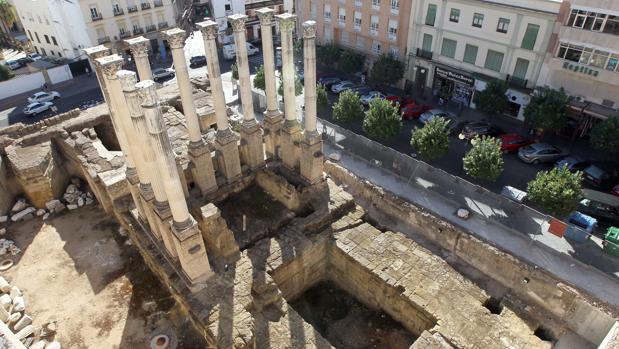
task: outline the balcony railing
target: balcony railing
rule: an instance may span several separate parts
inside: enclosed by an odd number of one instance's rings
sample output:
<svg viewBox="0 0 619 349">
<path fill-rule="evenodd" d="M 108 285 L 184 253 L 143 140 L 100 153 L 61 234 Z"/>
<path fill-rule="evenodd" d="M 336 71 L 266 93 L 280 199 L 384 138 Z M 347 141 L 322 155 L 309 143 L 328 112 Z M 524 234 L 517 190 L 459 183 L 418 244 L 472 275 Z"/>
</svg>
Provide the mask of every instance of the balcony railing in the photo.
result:
<svg viewBox="0 0 619 349">
<path fill-rule="evenodd" d="M 128 13 L 138 12 L 136 11 L 138 11 L 138 7 L 136 5 L 132 5 L 127 7 L 128 11 Z"/>
<path fill-rule="evenodd" d="M 98 38 L 98 43 L 101 44 L 107 43 L 110 42 L 110 37 L 108 36 L 104 36 L 106 37 L 102 37 Z"/>
<path fill-rule="evenodd" d="M 345 19 L 340 19 L 342 18 L 338 19 L 338 23 L 340 27 L 344 27 L 346 26 L 346 22 Z"/>
<path fill-rule="evenodd" d="M 99 13 L 95 15 L 91 15 L 91 17 L 92 21 L 96 21 L 101 20 L 103 19 L 102 15 Z"/>
<path fill-rule="evenodd" d="M 161 29 L 167 28 L 169 26 L 168 23 L 169 22 L 161 22 L 158 24 L 158 28 Z"/>
<path fill-rule="evenodd" d="M 325 14 L 324 19 L 325 22 L 331 22 L 331 16 L 330 14 L 326 15 L 328 14 Z"/>
<path fill-rule="evenodd" d="M 148 25 L 145 27 L 145 31 L 147 32 L 151 32 L 157 30 L 157 26 L 155 25 Z"/>
<path fill-rule="evenodd" d="M 370 35 L 373 36 L 378 36 L 378 30 L 374 29 L 370 29 Z"/>
<path fill-rule="evenodd" d="M 396 41 L 397 39 L 397 34 L 389 33 L 388 35 L 388 39 L 391 41 Z"/>
<path fill-rule="evenodd" d="M 136 35 L 144 33 L 144 29 L 142 28 L 134 28 L 133 30 L 133 34 Z"/>
<path fill-rule="evenodd" d="M 354 27 L 354 31 L 357 32 L 361 32 L 362 28 L 361 25 L 355 25 Z"/>
<path fill-rule="evenodd" d="M 141 8 L 142 10 L 146 10 L 151 8 L 151 4 L 148 2 L 142 2 L 141 4 Z"/>
<path fill-rule="evenodd" d="M 119 33 L 119 37 L 122 39 L 127 38 L 131 36 L 131 33 L 127 31 L 123 31 Z"/>
<path fill-rule="evenodd" d="M 114 9 L 113 12 L 114 16 L 124 15 L 122 14 L 124 14 L 124 10 L 121 8 L 117 8 L 119 9 Z"/>
<path fill-rule="evenodd" d="M 355 3 L 355 7 L 362 7 L 362 1 L 360 0 L 355 0 L 354 5 Z"/>
<path fill-rule="evenodd" d="M 419 57 L 427 59 L 432 60 L 433 54 L 433 53 L 434 52 L 425 50 L 418 48 L 417 48 L 416 52 L 416 56 Z"/>
<path fill-rule="evenodd" d="M 507 82 L 511 85 L 516 87 L 527 88 L 528 80 L 529 79 L 524 79 L 508 75 L 506 79 Z"/>
<path fill-rule="evenodd" d="M 153 3 L 155 8 L 158 7 L 164 6 L 163 5 L 163 1 L 161 0 L 155 0 Z"/>
</svg>

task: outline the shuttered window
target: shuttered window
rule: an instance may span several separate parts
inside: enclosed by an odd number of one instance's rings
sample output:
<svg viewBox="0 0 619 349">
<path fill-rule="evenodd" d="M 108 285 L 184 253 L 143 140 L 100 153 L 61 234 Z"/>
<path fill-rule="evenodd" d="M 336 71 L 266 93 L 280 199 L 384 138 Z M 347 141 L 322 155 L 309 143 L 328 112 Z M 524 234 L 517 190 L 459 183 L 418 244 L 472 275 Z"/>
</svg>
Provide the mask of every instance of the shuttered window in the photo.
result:
<svg viewBox="0 0 619 349">
<path fill-rule="evenodd" d="M 445 38 L 444 37 L 440 55 L 451 58 L 455 58 L 455 54 L 457 45 L 457 41 Z"/>
<path fill-rule="evenodd" d="M 526 76 L 529 64 L 529 61 L 525 59 L 519 58 L 518 58 L 514 69 L 513 76 L 520 79 L 526 79 Z"/>
<path fill-rule="evenodd" d="M 428 34 L 424 34 L 423 38 L 422 49 L 422 50 L 430 52 L 432 51 L 432 35 Z"/>
<path fill-rule="evenodd" d="M 533 50 L 535 45 L 538 34 L 540 27 L 539 25 L 529 23 L 526 30 L 525 34 L 523 38 L 521 47 L 525 49 L 532 50 Z"/>
<path fill-rule="evenodd" d="M 485 68 L 499 72 L 500 72 L 504 56 L 504 54 L 503 53 L 491 50 L 488 50 L 485 63 Z"/>
<path fill-rule="evenodd" d="M 478 51 L 478 47 L 474 45 L 466 44 L 465 49 L 463 60 L 464 62 L 475 65 Z"/>
<path fill-rule="evenodd" d="M 437 9 L 437 5 L 433 4 L 429 4 L 428 7 L 425 24 L 427 25 L 434 26 L 435 22 Z"/>
</svg>

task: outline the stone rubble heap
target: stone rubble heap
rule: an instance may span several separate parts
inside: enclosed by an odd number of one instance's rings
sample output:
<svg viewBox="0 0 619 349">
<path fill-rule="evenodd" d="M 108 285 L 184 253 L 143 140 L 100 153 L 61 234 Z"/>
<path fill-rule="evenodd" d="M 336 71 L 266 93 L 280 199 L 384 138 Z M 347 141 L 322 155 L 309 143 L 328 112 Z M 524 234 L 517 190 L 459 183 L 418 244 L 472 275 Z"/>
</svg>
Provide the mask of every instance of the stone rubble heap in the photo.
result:
<svg viewBox="0 0 619 349">
<path fill-rule="evenodd" d="M 21 290 L 16 286 L 12 286 L 4 277 L 0 276 L 0 321 L 4 322 L 22 344 L 30 349 L 61 349 L 60 343 L 53 340 L 56 332 L 56 327 L 55 323 L 49 323 L 45 324 L 41 327 L 33 325 L 33 318 L 26 313 L 26 304 Z M 12 347 L 6 340 L 4 340 L 5 347 Z"/>
<path fill-rule="evenodd" d="M 2 256 L 8 253 L 10 253 L 13 257 L 21 252 L 21 249 L 16 246 L 14 241 L 7 239 L 2 238 L 1 240 L 0 238 L 0 256 Z"/>
<path fill-rule="evenodd" d="M 77 178 L 73 178 L 71 181 L 72 183 L 68 185 L 62 198 L 67 202 L 66 209 L 73 210 L 83 206 L 92 204 L 94 201 L 94 195 L 90 192 L 84 192 L 80 190 L 81 181 Z"/>
</svg>

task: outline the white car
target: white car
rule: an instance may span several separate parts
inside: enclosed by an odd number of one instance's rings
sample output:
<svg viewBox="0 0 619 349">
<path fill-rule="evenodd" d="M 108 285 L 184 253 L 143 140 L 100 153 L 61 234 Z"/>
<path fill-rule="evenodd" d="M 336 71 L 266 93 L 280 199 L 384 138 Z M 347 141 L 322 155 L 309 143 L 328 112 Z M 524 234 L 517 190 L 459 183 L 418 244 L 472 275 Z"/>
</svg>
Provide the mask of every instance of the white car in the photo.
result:
<svg viewBox="0 0 619 349">
<path fill-rule="evenodd" d="M 27 99 L 29 103 L 42 102 L 46 102 L 57 99 L 61 97 L 60 93 L 55 91 L 52 91 L 48 92 L 37 92 Z"/>
<path fill-rule="evenodd" d="M 167 78 L 172 77 L 175 75 L 175 71 L 171 68 L 157 68 L 152 71 L 153 79 L 154 80 L 156 81 Z"/>
<path fill-rule="evenodd" d="M 339 93 L 347 89 L 349 89 L 356 85 L 354 83 L 350 81 L 345 80 L 335 84 L 331 87 L 331 91 L 335 93 Z"/>
<path fill-rule="evenodd" d="M 452 123 L 456 118 L 456 116 L 451 113 L 450 112 L 439 109 L 432 109 L 426 112 L 425 112 L 420 116 L 419 121 L 423 124 L 424 124 L 433 119 L 437 117 L 442 117 L 446 119 L 450 123 Z"/>
<path fill-rule="evenodd" d="M 236 46 L 233 44 L 223 45 L 223 55 L 225 59 L 230 60 L 234 59 L 236 55 Z M 254 46 L 250 43 L 246 43 L 247 53 L 248 56 L 251 56 L 260 52 L 258 48 Z"/>
<path fill-rule="evenodd" d="M 376 98 L 380 99 L 384 99 L 386 96 L 380 92 L 378 91 L 372 91 L 368 93 L 363 95 L 360 99 L 362 104 L 365 105 L 369 105 L 372 100 Z"/>
<path fill-rule="evenodd" d="M 52 107 L 54 103 L 50 102 L 36 102 L 28 105 L 23 109 L 23 113 L 27 115 L 31 115 L 34 116 L 39 113 L 46 111 Z"/>
<path fill-rule="evenodd" d="M 40 54 L 36 53 L 31 53 L 26 56 L 34 61 L 37 61 L 43 58 L 42 57 Z"/>
</svg>

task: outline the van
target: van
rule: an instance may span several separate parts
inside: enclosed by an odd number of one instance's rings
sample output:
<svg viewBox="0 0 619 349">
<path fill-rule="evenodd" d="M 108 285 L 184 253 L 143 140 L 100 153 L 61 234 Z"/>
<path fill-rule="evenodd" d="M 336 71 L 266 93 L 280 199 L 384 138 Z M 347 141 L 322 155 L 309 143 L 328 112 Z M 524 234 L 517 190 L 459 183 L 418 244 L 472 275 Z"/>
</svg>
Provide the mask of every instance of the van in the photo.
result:
<svg viewBox="0 0 619 349">
<path fill-rule="evenodd" d="M 223 55 L 225 59 L 230 60 L 234 59 L 236 55 L 236 46 L 233 44 L 223 45 Z M 250 43 L 246 43 L 247 52 L 248 56 L 250 56 L 259 53 L 260 51 L 259 49 Z"/>
</svg>

